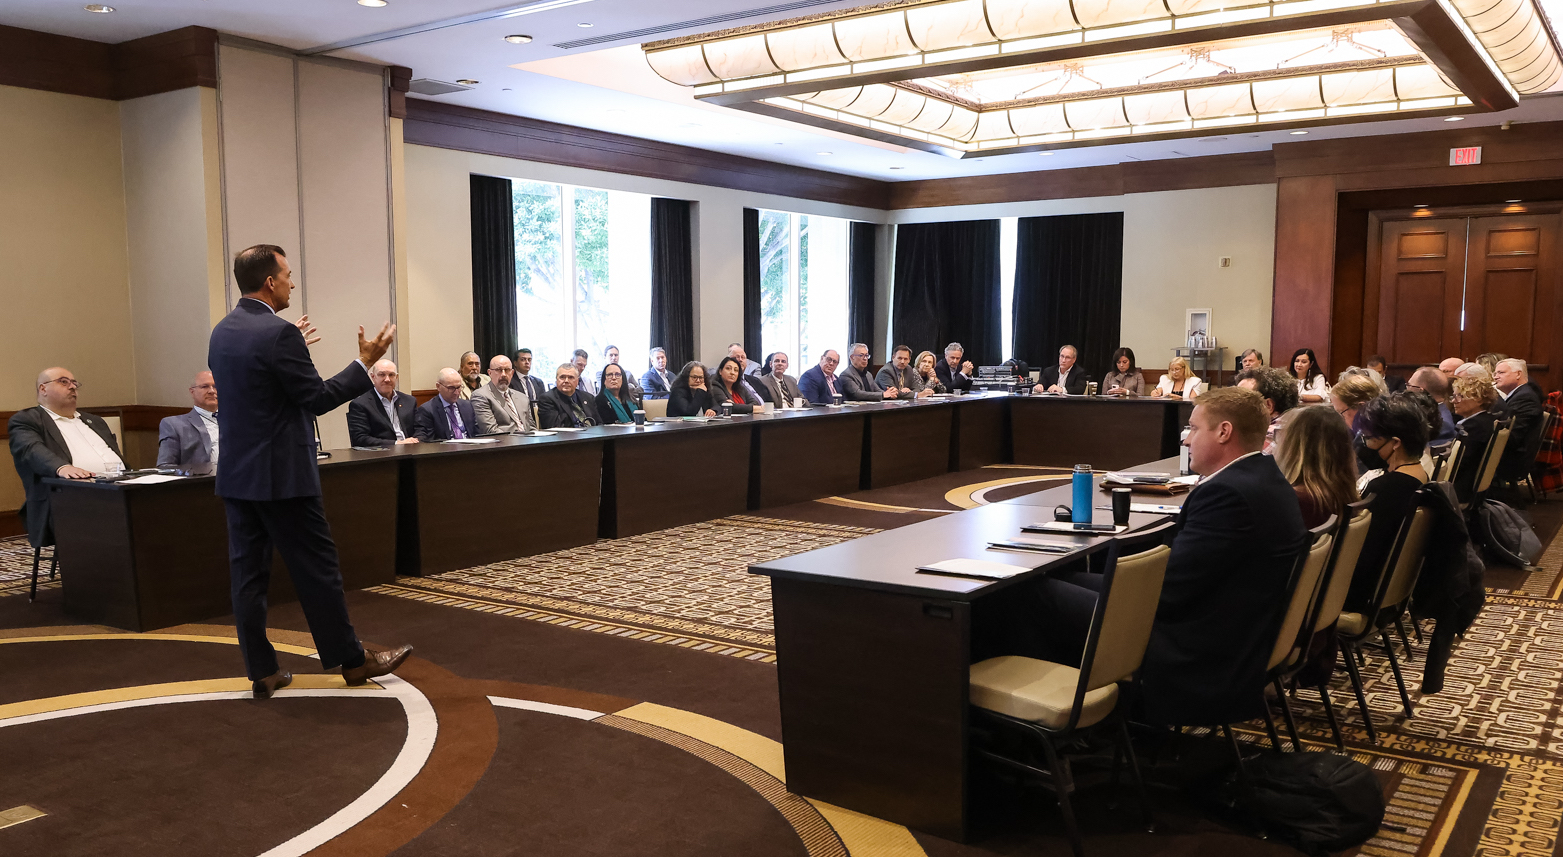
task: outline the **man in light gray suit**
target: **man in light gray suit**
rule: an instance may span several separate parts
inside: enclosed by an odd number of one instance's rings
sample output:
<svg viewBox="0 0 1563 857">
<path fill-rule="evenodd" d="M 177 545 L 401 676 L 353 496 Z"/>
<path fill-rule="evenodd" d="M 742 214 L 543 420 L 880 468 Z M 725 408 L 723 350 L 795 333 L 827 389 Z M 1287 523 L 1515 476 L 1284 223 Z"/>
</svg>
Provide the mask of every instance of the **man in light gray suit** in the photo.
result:
<svg viewBox="0 0 1563 857">
<path fill-rule="evenodd" d="M 532 403 L 523 391 L 510 388 L 513 372 L 513 365 L 509 358 L 503 355 L 497 355 L 491 361 L 489 367 L 489 382 L 476 389 L 471 396 L 478 435 L 488 435 L 529 432 L 535 429 L 532 414 Z"/>
<path fill-rule="evenodd" d="M 189 390 L 194 405 L 191 412 L 163 419 L 160 424 L 157 466 L 162 467 L 175 467 L 196 471 L 215 469 L 220 456 L 220 434 L 216 416 L 218 409 L 218 395 L 212 373 L 207 370 L 197 374 Z"/>
<path fill-rule="evenodd" d="M 789 364 L 788 354 L 781 352 L 776 352 L 769 357 L 768 362 L 771 371 L 764 374 L 751 376 L 750 381 L 759 384 L 761 393 L 777 407 L 791 407 L 796 399 L 803 398 L 799 389 L 797 380 L 792 376 L 785 374 Z"/>
</svg>

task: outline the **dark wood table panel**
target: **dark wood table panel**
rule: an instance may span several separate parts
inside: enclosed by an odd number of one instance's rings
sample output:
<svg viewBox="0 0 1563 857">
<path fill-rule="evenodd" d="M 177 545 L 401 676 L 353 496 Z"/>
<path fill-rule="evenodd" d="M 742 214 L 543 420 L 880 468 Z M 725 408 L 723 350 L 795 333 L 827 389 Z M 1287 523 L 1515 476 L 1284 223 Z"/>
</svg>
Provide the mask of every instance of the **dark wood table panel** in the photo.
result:
<svg viewBox="0 0 1563 857">
<path fill-rule="evenodd" d="M 1137 463 L 1176 455 L 1180 430 L 1192 405 L 1158 400 L 1069 397 L 1017 397 L 1010 400 L 1010 418 L 1014 463 L 1066 467 L 1084 463 L 1099 469 L 1124 469 Z"/>
<path fill-rule="evenodd" d="M 879 488 L 936 476 L 948 471 L 955 406 L 940 403 L 891 406 L 868 414 L 868 430 L 869 484 L 864 488 Z"/>
<path fill-rule="evenodd" d="M 967 727 L 970 604 L 789 579 L 773 579 L 771 585 L 778 649 L 777 663 L 788 790 L 957 841 L 966 837 Z"/>
<path fill-rule="evenodd" d="M 408 456 L 415 505 L 403 503 L 403 512 L 416 515 L 414 523 L 400 527 L 401 574 L 429 575 L 589 544 L 598 536 L 600 483 L 604 440 L 596 437 L 568 442 L 514 443 L 497 447 L 469 447 L 453 453 L 435 454 L 425 451 Z M 508 525 L 496 528 L 495 515 L 507 518 Z"/>
<path fill-rule="evenodd" d="M 1000 397 L 963 397 L 957 399 L 954 435 L 952 439 L 951 469 L 956 472 L 1009 462 L 1008 441 L 1008 399 Z"/>
<path fill-rule="evenodd" d="M 618 429 L 635 434 L 610 440 L 604 455 L 602 535 L 613 539 L 744 513 L 748 506 L 751 446 L 754 421 L 736 417 L 730 423 L 682 426 L 676 424 L 646 429 Z"/>
<path fill-rule="evenodd" d="M 750 509 L 758 509 L 786 505 L 857 491 L 861 488 L 865 423 L 865 414 L 844 408 L 819 416 L 785 419 L 757 419 L 750 482 Z"/>
</svg>

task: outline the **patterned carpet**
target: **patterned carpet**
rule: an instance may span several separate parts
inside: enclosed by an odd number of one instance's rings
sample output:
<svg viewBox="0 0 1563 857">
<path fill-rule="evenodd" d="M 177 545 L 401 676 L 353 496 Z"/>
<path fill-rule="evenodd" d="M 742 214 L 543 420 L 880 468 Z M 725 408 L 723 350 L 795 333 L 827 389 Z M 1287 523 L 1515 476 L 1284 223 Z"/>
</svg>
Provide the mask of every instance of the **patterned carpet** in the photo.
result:
<svg viewBox="0 0 1563 857">
<path fill-rule="evenodd" d="M 25 536 L 0 540 L 0 597 L 27 591 L 30 585 L 33 556 L 32 550 Z M 52 548 L 44 551 L 40 568 L 40 591 L 56 588 L 60 585 L 58 578 L 52 581 L 48 580 L 48 566 Z"/>
</svg>

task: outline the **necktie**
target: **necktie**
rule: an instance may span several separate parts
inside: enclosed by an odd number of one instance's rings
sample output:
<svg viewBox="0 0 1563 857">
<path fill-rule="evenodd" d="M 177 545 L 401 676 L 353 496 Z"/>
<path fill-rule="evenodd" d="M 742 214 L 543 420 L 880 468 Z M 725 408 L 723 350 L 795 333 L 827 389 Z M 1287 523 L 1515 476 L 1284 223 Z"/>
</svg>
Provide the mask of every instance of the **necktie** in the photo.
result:
<svg viewBox="0 0 1563 857">
<path fill-rule="evenodd" d="M 836 395 L 836 389 L 834 383 L 834 377 L 827 373 L 825 375 L 829 391 L 832 395 Z"/>
<path fill-rule="evenodd" d="M 511 398 L 511 393 L 508 389 L 504 391 L 504 404 L 513 422 L 513 430 L 518 431 L 524 428 L 521 420 Z"/>
<path fill-rule="evenodd" d="M 464 439 L 464 434 L 455 403 L 447 403 L 447 415 L 451 430 L 451 435 L 452 439 Z"/>
</svg>

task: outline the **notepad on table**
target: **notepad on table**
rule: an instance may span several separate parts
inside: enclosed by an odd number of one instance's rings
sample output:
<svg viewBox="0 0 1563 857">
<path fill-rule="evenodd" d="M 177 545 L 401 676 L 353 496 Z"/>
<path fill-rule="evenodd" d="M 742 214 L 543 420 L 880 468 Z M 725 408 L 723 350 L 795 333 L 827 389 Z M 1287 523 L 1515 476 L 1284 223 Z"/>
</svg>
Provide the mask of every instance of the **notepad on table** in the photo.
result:
<svg viewBox="0 0 1563 857">
<path fill-rule="evenodd" d="M 997 580 L 1004 579 L 1033 570 L 1028 567 L 990 561 L 960 558 L 941 561 L 924 566 L 919 566 L 916 570 L 921 573 L 937 574 Z"/>
<path fill-rule="evenodd" d="M 158 474 L 151 474 L 138 477 L 122 480 L 118 484 L 125 485 L 138 485 L 155 484 L 178 480 L 186 477 L 176 475 Z"/>
<path fill-rule="evenodd" d="M 464 444 L 487 444 L 496 443 L 499 439 L 490 437 L 482 438 L 454 438 L 444 441 L 445 443 Z"/>
<path fill-rule="evenodd" d="M 585 428 L 556 426 L 549 431 L 558 432 L 580 432 L 585 430 Z"/>
<path fill-rule="evenodd" d="M 1080 545 L 1034 538 L 1022 535 L 1008 539 L 988 543 L 989 549 L 1010 551 L 1050 553 L 1057 554 L 1070 553 L 1079 549 Z"/>
<path fill-rule="evenodd" d="M 1105 530 L 1097 531 L 1075 529 L 1074 523 L 1070 522 L 1051 521 L 1035 523 L 1022 527 L 1023 532 L 1040 532 L 1075 535 L 1107 535 L 1127 531 L 1127 526 L 1115 526 L 1111 534 Z"/>
<path fill-rule="evenodd" d="M 1145 504 L 1131 503 L 1130 508 L 1131 512 L 1147 514 L 1177 514 L 1181 510 L 1181 506 L 1161 504 Z"/>
</svg>

